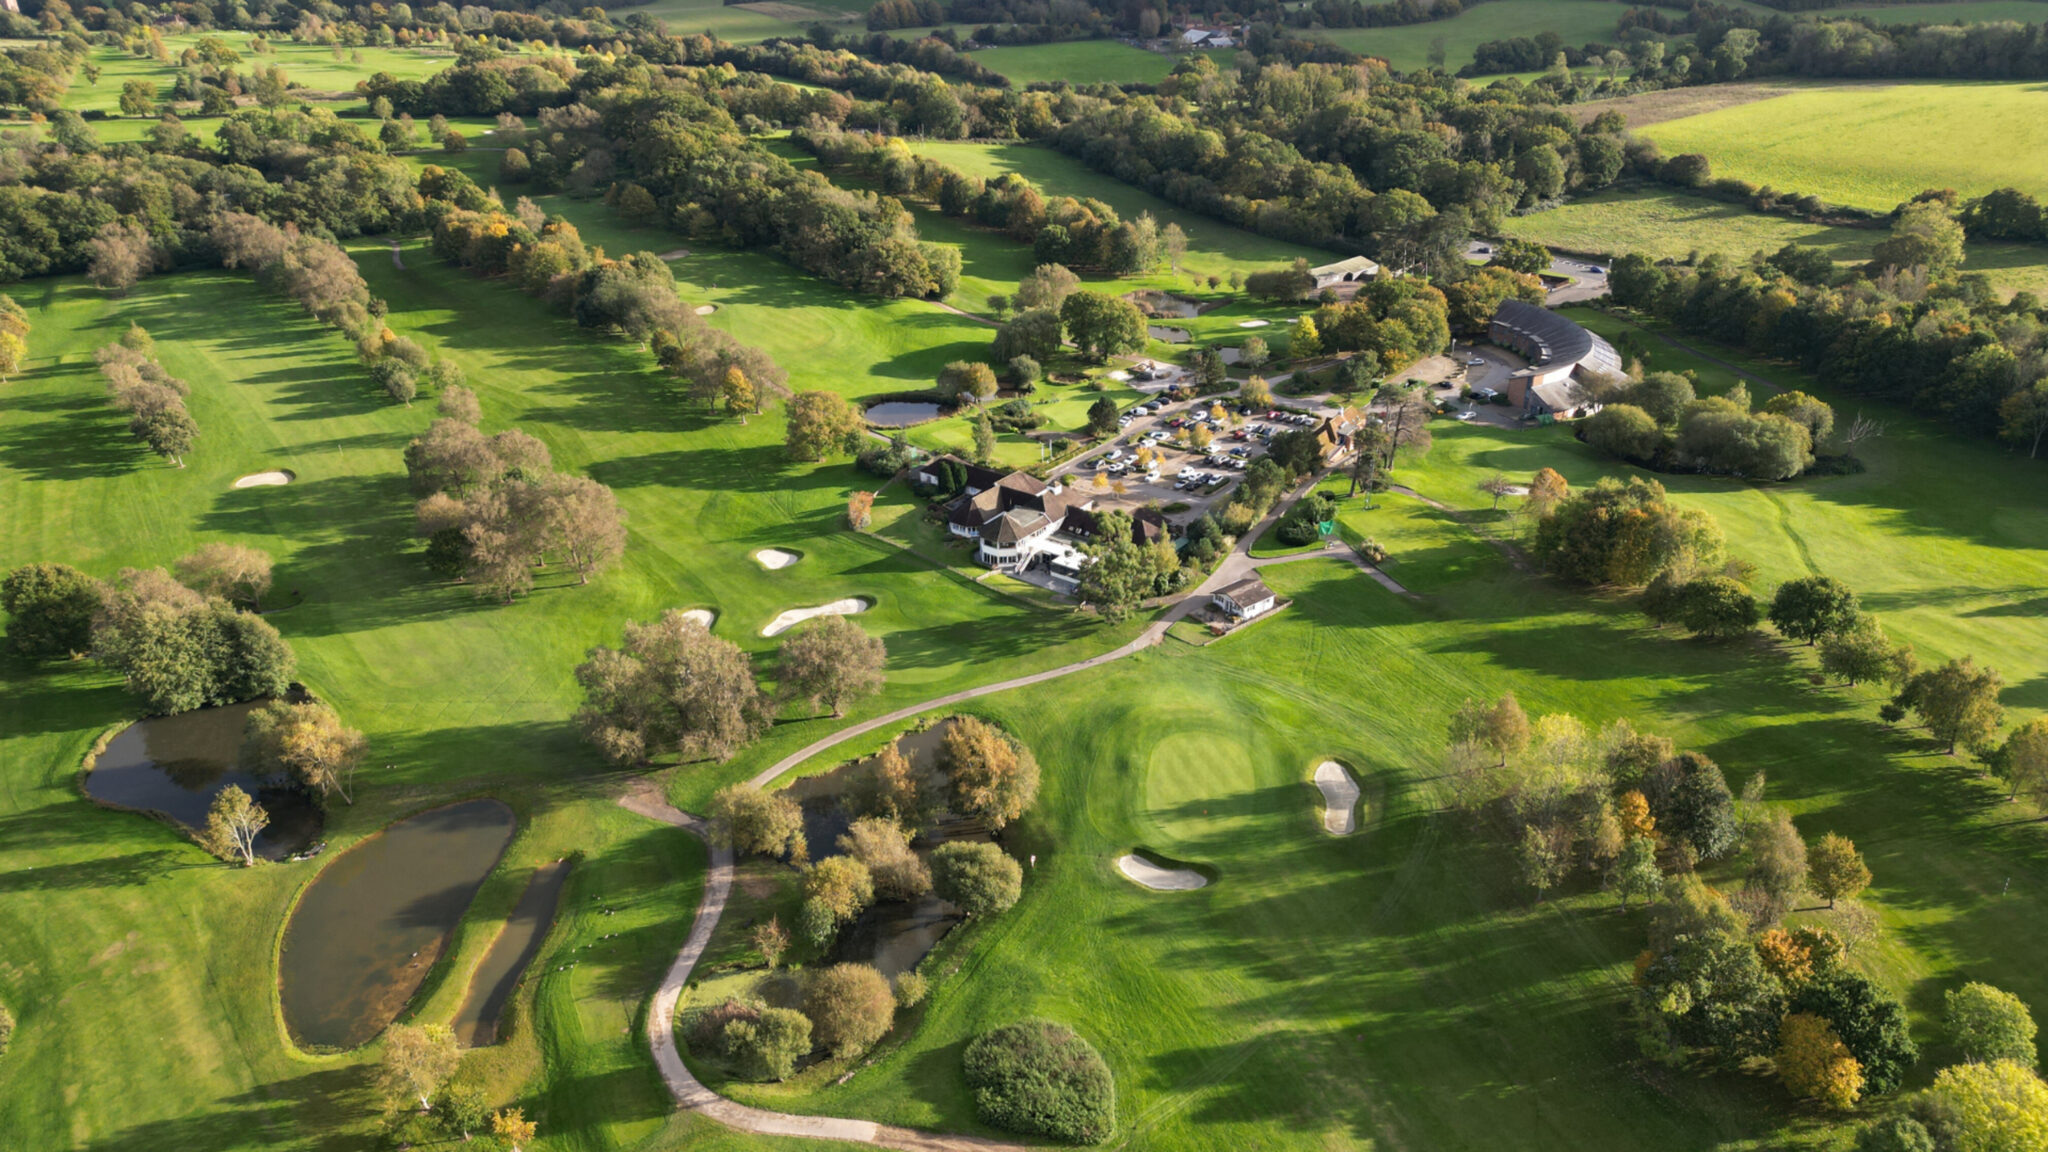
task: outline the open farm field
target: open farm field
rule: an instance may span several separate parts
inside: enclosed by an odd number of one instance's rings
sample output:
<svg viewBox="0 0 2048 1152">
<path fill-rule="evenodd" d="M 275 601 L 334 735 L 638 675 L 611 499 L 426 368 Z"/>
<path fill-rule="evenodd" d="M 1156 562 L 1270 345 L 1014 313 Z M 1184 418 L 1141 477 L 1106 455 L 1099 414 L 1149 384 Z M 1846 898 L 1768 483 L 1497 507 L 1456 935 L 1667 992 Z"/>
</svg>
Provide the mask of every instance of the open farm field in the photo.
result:
<svg viewBox="0 0 2048 1152">
<path fill-rule="evenodd" d="M 331 47 L 277 38 L 269 42 L 270 51 L 260 55 L 250 50 L 247 33 L 218 34 L 243 60 L 233 66 L 246 77 L 258 67 L 280 66 L 291 82 L 315 93 L 350 92 L 357 82 L 384 71 L 400 78 L 421 79 L 454 63 L 454 52 L 438 46 L 418 49 L 369 46 L 339 49 L 339 58 Z M 140 78 L 158 86 L 158 100 L 166 99 L 170 83 L 178 77 L 177 55 L 203 38 L 199 33 L 180 33 L 164 37 L 173 61 L 164 63 L 112 47 L 97 47 L 90 58 L 102 71 L 96 83 L 89 81 L 80 70 L 64 98 L 64 105 L 78 111 L 99 110 L 116 117 L 124 82 Z"/>
<path fill-rule="evenodd" d="M 1808 86 L 1779 97 L 1652 124 L 1640 130 L 1668 155 L 1695 152 L 1708 156 L 1715 176 L 1733 177 L 1854 207 L 1885 211 L 1927 188 L 1951 188 L 1967 198 L 2007 185 L 2038 194 L 2048 193 L 2048 170 L 2038 159 L 2048 147 L 2048 88 L 2038 83 L 1926 82 Z"/>
<path fill-rule="evenodd" d="M 1445 40 L 1446 65 L 1452 72 L 1472 61 L 1474 49 L 1483 42 L 1555 31 L 1570 45 L 1614 41 L 1619 13 L 1614 6 L 1599 0 L 1495 0 L 1471 7 L 1453 18 L 1409 25 L 1374 28 L 1323 29 L 1313 35 L 1358 53 L 1385 58 L 1397 71 L 1425 67 L 1433 40 Z"/>
<path fill-rule="evenodd" d="M 641 13 L 666 23 L 671 34 L 680 35 L 708 32 L 732 43 L 749 44 L 780 36 L 799 36 L 811 24 L 825 22 L 849 33 L 866 34 L 861 17 L 868 7 L 849 0 L 804 0 L 800 3 L 791 2 L 726 5 L 712 0 L 653 0 L 649 3 L 608 7 L 613 19 L 620 20 Z"/>
<path fill-rule="evenodd" d="M 1033 83 L 1067 81 L 1076 85 L 1103 83 L 1156 83 L 1164 78 L 1177 62 L 1175 57 L 1134 47 L 1115 40 L 1084 40 L 1049 44 L 996 47 L 975 52 L 971 58 L 1009 78 L 1013 84 L 1021 88 Z M 1217 59 L 1218 68 L 1229 67 L 1230 59 Z M 1218 54 L 1234 58 L 1235 52 Z"/>
<path fill-rule="evenodd" d="M 1912 3 L 1892 5 L 1851 4 L 1810 13 L 1817 18 L 1865 17 L 1882 24 L 1963 24 L 2008 21 L 2039 23 L 2048 19 L 2048 14 L 2040 0 L 1957 0 L 1947 3 Z"/>
<path fill-rule="evenodd" d="M 1815 225 L 1665 188 L 1601 193 L 1577 199 L 1557 209 L 1506 218 L 1502 228 L 1507 234 L 1539 242 L 1556 250 L 1609 256 L 1638 252 L 1660 259 L 1684 259 L 1694 252 L 1744 258 L 1757 251 L 1772 252 L 1789 243 L 1823 248 L 1840 264 L 1867 263 L 1872 247 L 1888 234 L 1880 229 Z M 1965 271 L 1985 273 L 2002 291 L 2048 291 L 2048 245 L 1973 240 L 1967 247 Z"/>
</svg>

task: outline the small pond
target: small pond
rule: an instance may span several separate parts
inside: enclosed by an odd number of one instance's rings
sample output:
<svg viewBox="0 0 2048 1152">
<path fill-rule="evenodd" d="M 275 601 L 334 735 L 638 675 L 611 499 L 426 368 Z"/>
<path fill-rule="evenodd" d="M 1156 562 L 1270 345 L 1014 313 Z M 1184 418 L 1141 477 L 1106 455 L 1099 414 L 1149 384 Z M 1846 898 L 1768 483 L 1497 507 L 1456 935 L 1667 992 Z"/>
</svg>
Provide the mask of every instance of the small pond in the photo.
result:
<svg viewBox="0 0 2048 1152">
<path fill-rule="evenodd" d="M 285 780 L 257 776 L 237 767 L 247 715 L 268 702 L 260 700 L 138 721 L 115 736 L 85 776 L 85 792 L 95 800 L 118 807 L 159 813 L 195 832 L 204 825 L 214 798 L 229 785 L 238 786 L 257 799 L 270 816 L 270 823 L 256 839 L 257 854 L 278 861 L 308 848 L 319 838 L 324 819 L 317 801 Z"/>
<path fill-rule="evenodd" d="M 331 862 L 303 895 L 286 930 L 280 962 L 279 987 L 285 1021 L 294 1041 L 304 1048 L 357 1048 L 380 1033 L 407 1005 L 514 833 L 516 822 L 511 809 L 497 800 L 479 799 L 428 811 L 394 824 Z"/>
<path fill-rule="evenodd" d="M 877 902 L 841 931 L 830 959 L 835 962 L 869 963 L 891 979 L 914 968 L 961 919 L 956 907 L 930 894 L 915 901 Z M 802 806 L 806 838 L 813 861 L 841 854 L 836 842 L 853 820 L 839 802 L 864 762 L 858 762 L 794 782 L 786 792 Z M 944 790 L 947 780 L 939 764 L 940 745 L 951 722 L 946 720 L 930 728 L 900 736 L 896 746 L 931 790 Z M 923 857 L 947 841 L 992 839 L 980 826 L 942 818 L 936 827 L 921 830 L 911 846 Z"/>
<path fill-rule="evenodd" d="M 1192 336 L 1188 329 L 1155 325 L 1150 325 L 1147 330 L 1151 338 L 1172 344 L 1179 344 L 1191 342 Z"/>
<path fill-rule="evenodd" d="M 942 409 L 940 405 L 928 402 L 886 401 L 868 407 L 865 411 L 866 419 L 872 424 L 885 427 L 904 427 L 935 419 L 941 415 Z"/>
<path fill-rule="evenodd" d="M 505 1008 L 522 975 L 540 949 L 555 916 L 557 903 L 569 871 L 568 861 L 554 861 L 537 868 L 505 926 L 472 978 L 470 989 L 453 1023 L 458 1041 L 469 1047 L 488 1046 L 496 1042 L 499 1023 Z"/>
<path fill-rule="evenodd" d="M 1202 309 L 1198 302 L 1159 290 L 1140 290 L 1126 294 L 1124 298 L 1152 316 L 1166 316 L 1188 319 L 1196 318 Z"/>
</svg>

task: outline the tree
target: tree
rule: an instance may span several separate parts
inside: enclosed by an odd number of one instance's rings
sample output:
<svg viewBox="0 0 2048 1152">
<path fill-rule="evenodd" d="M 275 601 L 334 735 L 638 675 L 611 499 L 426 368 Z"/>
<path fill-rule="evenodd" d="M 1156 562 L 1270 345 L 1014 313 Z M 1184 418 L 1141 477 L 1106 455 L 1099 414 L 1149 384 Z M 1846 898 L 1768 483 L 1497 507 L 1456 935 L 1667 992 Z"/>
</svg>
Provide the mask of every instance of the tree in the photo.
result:
<svg viewBox="0 0 2048 1152">
<path fill-rule="evenodd" d="M 913 900 L 932 888 L 931 873 L 925 864 L 910 848 L 911 834 L 892 820 L 871 816 L 856 819 L 836 842 L 840 850 L 863 864 L 871 875 L 876 896 L 885 900 Z"/>
<path fill-rule="evenodd" d="M 750 941 L 771 970 L 777 968 L 781 959 L 790 946 L 790 936 L 780 923 L 779 916 L 771 916 L 769 920 L 754 927 L 749 935 Z"/>
<path fill-rule="evenodd" d="M 323 797 L 336 790 L 352 805 L 352 780 L 368 745 L 362 732 L 343 726 L 332 708 L 321 702 L 276 700 L 251 714 L 246 722 L 241 760 L 258 774 L 286 774 Z"/>
<path fill-rule="evenodd" d="M 1552 261 L 1551 254 L 1547 248 L 1536 242 L 1513 237 L 1505 237 L 1493 244 L 1493 254 L 1487 263 L 1509 269 L 1514 272 L 1533 275 L 1547 271 Z"/>
<path fill-rule="evenodd" d="M 139 571 L 128 568 L 106 593 L 94 623 L 93 655 L 125 676 L 128 687 L 153 714 L 166 714 L 285 693 L 296 663 L 289 647 L 268 622 L 182 587 L 161 569 Z"/>
<path fill-rule="evenodd" d="M 836 393 L 825 391 L 809 391 L 796 393 L 786 404 L 787 427 L 786 448 L 791 458 L 801 461 L 818 461 L 831 453 L 850 454 L 858 449 L 865 427 L 863 416 L 851 403 Z"/>
<path fill-rule="evenodd" d="M 267 811 L 238 786 L 231 783 L 215 796 L 199 838 L 202 848 L 223 859 L 240 857 L 245 867 L 255 863 L 255 840 L 269 822 Z"/>
<path fill-rule="evenodd" d="M 139 224 L 113 221 L 101 226 L 89 243 L 89 277 L 97 287 L 122 295 L 152 269 L 155 259 L 154 243 L 148 232 Z"/>
<path fill-rule="evenodd" d="M 256 548 L 223 542 L 209 544 L 177 561 L 175 566 L 180 582 L 204 594 L 247 603 L 256 611 L 261 612 L 261 600 L 271 587 L 273 562 L 268 554 Z"/>
<path fill-rule="evenodd" d="M 728 1057 L 738 1075 L 755 1080 L 780 1082 L 793 1073 L 797 1061 L 811 1050 L 813 1026 L 807 1017 L 792 1009 L 765 1006 L 753 1020 L 734 1020 L 725 1027 L 722 1040 Z"/>
<path fill-rule="evenodd" d="M 425 1109 L 437 1087 L 453 1072 L 461 1057 L 461 1051 L 453 1031 L 445 1025 L 420 1025 L 396 1024 L 387 1031 L 379 1072 L 380 1083 L 388 1099 L 394 1103 L 415 1097 Z"/>
<path fill-rule="evenodd" d="M 1741 582 L 1726 576 L 1708 576 L 1685 583 L 1681 592 L 1678 607 L 1678 620 L 1695 635 L 1715 639 L 1726 639 L 1744 635 L 1754 631 L 1762 615 L 1761 606 Z"/>
<path fill-rule="evenodd" d="M 730 365 L 725 370 L 720 390 L 720 396 L 728 414 L 754 413 L 759 411 L 756 389 L 738 365 Z"/>
<path fill-rule="evenodd" d="M 173 462 L 179 469 L 184 467 L 182 457 L 189 453 L 199 434 L 197 424 L 181 404 L 138 413 L 130 420 L 130 429 L 153 453 Z"/>
<path fill-rule="evenodd" d="M 489 1121 L 491 1115 L 482 1087 L 472 1082 L 451 1080 L 442 1084 L 433 1101 L 433 1110 L 442 1125 L 465 1141 L 469 1141 L 473 1132 L 482 1130 Z"/>
<path fill-rule="evenodd" d="M 1545 516 L 1569 495 L 1569 486 L 1562 476 L 1552 468 L 1545 467 L 1538 470 L 1532 478 L 1524 506 L 1537 518 Z"/>
<path fill-rule="evenodd" d="M 1668 568 L 1684 574 L 1717 567 L 1725 544 L 1714 517 L 1700 510 L 1671 506 L 1661 483 L 1635 476 L 1624 484 L 1608 477 L 1559 501 L 1538 523 L 1533 551 L 1549 570 L 1577 583 L 1640 586 Z"/>
<path fill-rule="evenodd" d="M 933 889 L 939 897 L 959 907 L 966 918 L 977 919 L 999 915 L 1015 905 L 1021 896 L 1023 873 L 1017 861 L 993 843 L 954 841 L 942 845 L 931 854 L 931 877 Z"/>
<path fill-rule="evenodd" d="M 1620 399 L 1650 415 L 1659 426 L 1676 426 L 1687 407 L 1697 398 L 1693 378 L 1673 372 L 1653 372 L 1627 387 L 1622 393 Z"/>
<path fill-rule="evenodd" d="M 1320 334 L 1315 324 L 1313 316 L 1303 316 L 1298 320 L 1293 329 L 1288 344 L 1288 354 L 1295 359 L 1309 359 L 1319 356 L 1323 350 Z"/>
<path fill-rule="evenodd" d="M 857 531 L 864 530 L 872 525 L 872 510 L 876 493 L 863 490 L 854 492 L 849 496 L 847 508 L 847 519 L 849 527 Z"/>
<path fill-rule="evenodd" d="M 1548 891 L 1562 880 L 1570 864 L 1568 854 L 1561 849 L 1560 839 L 1553 829 L 1532 825 L 1524 830 L 1523 837 L 1517 847 L 1517 860 L 1522 881 L 1534 892 L 1539 903 Z"/>
<path fill-rule="evenodd" d="M 2012 732 L 2001 747 L 1997 760 L 1998 769 L 2011 788 L 2010 797 L 2016 798 L 2021 791 L 2037 793 L 2048 787 L 2048 717 L 2039 717 Z"/>
<path fill-rule="evenodd" d="M 1664 878 L 1656 858 L 1655 840 L 1648 836 L 1628 836 L 1610 871 L 1609 881 L 1621 899 L 1622 906 L 1625 910 L 1631 898 L 1639 898 L 1646 902 L 1654 900 L 1663 888 Z"/>
<path fill-rule="evenodd" d="M 1834 426 L 1834 414 L 1831 406 L 1802 391 L 1793 390 L 1776 394 L 1768 399 L 1761 408 L 1762 413 L 1786 417 L 1806 430 L 1811 444 L 1817 449 L 1832 438 Z"/>
<path fill-rule="evenodd" d="M 813 973 L 805 983 L 802 1012 L 811 1019 L 815 1041 L 840 1059 L 855 1055 L 881 1039 L 893 1024 L 895 1000 L 886 978 L 870 965 L 843 963 Z"/>
<path fill-rule="evenodd" d="M 973 432 L 974 440 L 974 460 L 978 465 L 989 466 L 994 462 L 996 446 L 996 436 L 987 408 L 977 408 Z"/>
<path fill-rule="evenodd" d="M 92 647 L 92 624 L 101 603 L 101 584 L 69 565 L 41 563 L 21 566 L 11 571 L 0 584 L 0 607 L 8 613 L 7 646 L 14 654 L 29 659 L 66 657 L 87 652 Z"/>
<path fill-rule="evenodd" d="M 804 870 L 801 886 L 803 897 L 802 912 L 805 930 L 821 948 L 828 943 L 841 926 L 853 920 L 875 900 L 875 888 L 872 875 L 862 862 L 850 856 L 831 856 Z"/>
<path fill-rule="evenodd" d="M 1963 264 L 1965 236 L 1950 207 L 1938 199 L 1913 201 L 1901 206 L 1894 219 L 1890 236 L 1873 247 L 1871 267 L 1874 272 L 1893 267 L 1900 270 L 1924 268 L 1931 277 L 1941 278 Z"/>
<path fill-rule="evenodd" d="M 2011 1061 L 2030 1069 L 2035 1066 L 2037 1055 L 2035 1040 L 2037 1027 L 2024 1001 L 2012 994 L 1987 984 L 1973 982 L 1945 993 L 1945 1021 L 1952 1043 L 1974 1062 Z"/>
<path fill-rule="evenodd" d="M 1769 612 L 1769 620 L 1780 632 L 1813 645 L 1823 638 L 1847 630 L 1860 616 L 1860 607 L 1856 594 L 1839 581 L 1824 575 L 1813 575 L 1784 582 L 1776 589 Z"/>
<path fill-rule="evenodd" d="M 1038 360 L 1028 355 L 1021 354 L 1008 358 L 1008 365 L 1014 390 L 1020 393 L 1027 394 L 1034 392 L 1044 375 L 1042 366 Z"/>
<path fill-rule="evenodd" d="M 1086 430 L 1089 435 L 1096 437 L 1104 437 L 1112 434 L 1116 430 L 1119 412 L 1115 401 L 1107 396 L 1103 396 L 1092 402 L 1088 409 Z"/>
<path fill-rule="evenodd" d="M 2030 1069 L 2012 1061 L 1966 1063 L 1943 1069 L 1916 1104 L 1916 1110 L 1941 1152 L 2041 1152 L 2048 1147 L 2048 1086 Z"/>
<path fill-rule="evenodd" d="M 1625 836 L 1632 838 L 1652 838 L 1656 828 L 1656 820 L 1650 809 L 1647 798 L 1640 790 L 1630 789 L 1622 794 L 1617 804 L 1617 817 L 1621 824 Z"/>
<path fill-rule="evenodd" d="M 20 335 L 11 331 L 0 331 L 0 384 L 4 384 L 22 369 L 26 362 L 28 351 L 25 339 Z"/>
<path fill-rule="evenodd" d="M 585 691 L 585 702 L 576 716 L 586 735 L 615 764 L 643 764 L 660 755 L 725 758 L 760 735 L 769 726 L 769 710 L 746 653 L 730 642 L 714 636 L 700 623 L 671 608 L 654 624 L 627 624 L 622 648 L 595 647 L 574 675 Z"/>
<path fill-rule="evenodd" d="M 1020 282 L 1015 298 L 1016 306 L 1020 312 L 1042 309 L 1058 312 L 1065 300 L 1079 288 L 1079 277 L 1064 266 L 1056 264 L 1040 264 Z"/>
<path fill-rule="evenodd" d="M 1037 308 L 1024 311 L 999 327 L 988 352 L 994 360 L 1007 361 L 1022 355 L 1044 363 L 1058 353 L 1063 335 L 1063 328 L 1059 312 L 1052 308 Z"/>
<path fill-rule="evenodd" d="M 1077 1145 L 1099 1144 L 1108 1138 L 1115 1126 L 1114 1080 L 1100 1054 L 1072 1030 L 1043 1019 L 1028 1019 L 981 1034 L 966 1047 L 962 1057 L 964 1074 L 982 1121 L 997 1128 Z"/>
<path fill-rule="evenodd" d="M 1513 493 L 1515 487 L 1503 473 L 1496 472 L 1478 483 L 1478 490 L 1492 498 L 1492 508 L 1497 510 L 1501 499 Z"/>
<path fill-rule="evenodd" d="M 1909 1116 L 1895 1116 L 1873 1122 L 1861 1131 L 1854 1152 L 1937 1152 L 1932 1137 L 1919 1121 Z"/>
<path fill-rule="evenodd" d="M 1909 1035 L 1904 1006 L 1888 992 L 1858 973 L 1840 968 L 1792 992 L 1788 1011 L 1810 1013 L 1825 1018 L 1862 1067 L 1867 1094 L 1886 1094 L 1896 1089 L 1919 1054 Z"/>
<path fill-rule="evenodd" d="M 1648 798 L 1659 825 L 1668 837 L 1684 840 L 1700 860 L 1718 859 L 1734 848 L 1740 840 L 1740 830 L 1735 814 L 1733 798 L 1720 767 L 1711 760 L 1697 752 L 1686 752 L 1655 769 L 1648 777 Z"/>
<path fill-rule="evenodd" d="M 1581 424 L 1580 432 L 1586 443 L 1611 456 L 1631 462 L 1647 463 L 1654 459 L 1665 443 L 1664 433 L 1649 413 L 1630 404 L 1616 403 L 1605 406 Z"/>
<path fill-rule="evenodd" d="M 537 1122 L 525 1119 L 522 1108 L 509 1108 L 495 1113 L 492 1118 L 492 1134 L 510 1146 L 510 1152 L 520 1152 L 520 1145 L 535 1138 L 537 1131 Z"/>
<path fill-rule="evenodd" d="M 1702 1049 L 1726 1064 L 1769 1054 L 1775 1046 L 1784 1009 L 1783 990 L 1778 980 L 1764 968 L 1755 948 L 1741 932 L 1701 925 L 1696 931 L 1678 931 L 1642 971 L 1637 984 L 1637 1014 L 1645 1029 L 1645 1042 L 1655 1049 Z M 1676 918 L 1687 907 L 1675 899 L 1662 906 L 1659 916 Z M 1718 920 L 1733 919 L 1723 904 L 1711 913 Z"/>
<path fill-rule="evenodd" d="M 1998 699 L 2003 680 L 1997 671 L 1986 667 L 1980 669 L 1968 655 L 1912 677 L 1902 694 L 1907 705 L 1917 712 L 1935 738 L 1947 745 L 1947 752 L 1952 755 L 1960 743 L 1976 748 L 1986 743 L 2002 721 L 2003 711 Z"/>
<path fill-rule="evenodd" d="M 1861 1066 L 1826 1021 L 1810 1014 L 1796 1013 L 1787 1016 L 1782 1023 L 1775 1061 L 1780 1078 L 1795 1096 L 1816 1100 L 1833 1109 L 1844 1111 L 1853 1108 L 1861 1093 L 1863 1082 Z"/>
<path fill-rule="evenodd" d="M 2000 403 L 2001 437 L 2013 443 L 2025 443 L 2029 448 L 2029 459 L 2036 458 L 2044 435 L 2048 435 L 2048 376 L 2011 391 Z M 0 367 L 0 380 L 6 376 L 5 367 Z"/>
<path fill-rule="evenodd" d="M 1808 884 L 1814 893 L 1826 899 L 1832 909 L 1838 899 L 1850 899 L 1861 893 L 1871 883 L 1872 877 L 1852 840 L 1832 832 L 1824 834 L 1807 852 Z"/>
<path fill-rule="evenodd" d="M 718 790 L 710 801 L 709 814 L 714 823 L 714 835 L 737 852 L 775 858 L 789 857 L 800 860 L 807 854 L 801 807 L 785 792 L 769 792 L 749 784 L 733 784 Z"/>
<path fill-rule="evenodd" d="M 577 573 L 580 585 L 587 585 L 592 576 L 619 563 L 627 539 L 623 513 L 611 488 L 587 477 L 569 474 L 552 474 L 537 486 L 536 500 L 522 502 L 514 508 L 529 507 L 528 531 L 547 551 L 561 551 L 567 568 Z"/>
<path fill-rule="evenodd" d="M 156 89 L 148 80 L 133 79 L 125 82 L 118 100 L 118 106 L 123 115 L 145 117 L 154 115 L 156 110 Z"/>
<path fill-rule="evenodd" d="M 1527 746 L 1530 738 L 1530 725 L 1527 716 L 1512 693 L 1506 693 L 1492 705 L 1467 700 L 1450 722 L 1449 738 L 1452 742 L 1471 741 L 1493 749 L 1499 756 L 1500 765 L 1505 766 L 1508 756 Z"/>
<path fill-rule="evenodd" d="M 1262 337 L 1253 336 L 1246 339 L 1240 348 L 1239 363 L 1249 370 L 1255 371 L 1264 366 L 1269 357 L 1270 353 L 1267 343 Z"/>
<path fill-rule="evenodd" d="M 1775 922 L 1788 911 L 1807 882 L 1810 864 L 1806 847 L 1788 813 L 1779 808 L 1752 822 L 1747 831 L 1749 866 L 1745 879 L 1746 891 L 1752 894 L 1752 921 Z"/>
<path fill-rule="evenodd" d="M 1902 650 L 1887 637 L 1875 616 L 1859 615 L 1843 628 L 1823 635 L 1819 642 L 1819 665 L 1826 674 L 1839 677 L 1853 686 L 1865 681 L 1888 679 L 1898 665 Z"/>
<path fill-rule="evenodd" d="M 955 717 L 940 745 L 941 763 L 949 775 L 953 806 L 960 814 L 981 820 L 997 831 L 1017 818 L 1034 804 L 1039 781 L 1039 768 L 1030 751 L 1005 732 L 971 715 Z"/>
<path fill-rule="evenodd" d="M 879 693 L 883 684 L 886 653 L 884 642 L 868 633 L 848 617 L 826 615 L 797 630 L 779 648 L 778 676 L 785 697 L 806 701 L 814 710 L 821 702 L 829 705 L 835 718 L 843 715 L 846 703 Z"/>
<path fill-rule="evenodd" d="M 386 392 L 391 398 L 409 407 L 418 392 L 417 379 L 410 365 L 404 361 L 393 357 L 385 357 L 373 361 L 370 366 L 371 376 Z"/>
<path fill-rule="evenodd" d="M 1144 317 L 1133 304 L 1119 298 L 1087 290 L 1079 290 L 1068 296 L 1060 307 L 1059 316 L 1068 334 L 1085 355 L 1099 362 L 1111 356 L 1137 352 L 1144 347 L 1147 335 Z"/>
</svg>

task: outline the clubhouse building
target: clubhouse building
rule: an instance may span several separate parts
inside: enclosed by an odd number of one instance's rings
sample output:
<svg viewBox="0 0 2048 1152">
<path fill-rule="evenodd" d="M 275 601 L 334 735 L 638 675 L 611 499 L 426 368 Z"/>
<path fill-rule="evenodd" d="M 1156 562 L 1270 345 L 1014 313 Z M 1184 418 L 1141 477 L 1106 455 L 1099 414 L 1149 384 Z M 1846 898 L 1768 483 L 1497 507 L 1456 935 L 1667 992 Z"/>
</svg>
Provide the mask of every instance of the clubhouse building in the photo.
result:
<svg viewBox="0 0 2048 1152">
<path fill-rule="evenodd" d="M 1522 409 L 1525 414 L 1561 416 L 1593 407 L 1586 387 L 1599 378 L 1621 378 L 1624 369 L 1617 351 L 1600 336 L 1547 308 L 1509 299 L 1501 304 L 1489 326 L 1489 338 L 1494 344 L 1514 350 L 1527 359 L 1528 365 L 1509 376 L 1506 392 L 1510 406 Z"/>
<path fill-rule="evenodd" d="M 1080 545 L 1099 534 L 1098 508 L 1095 499 L 1020 471 L 1004 474 L 945 455 L 919 466 L 914 478 L 926 486 L 942 483 L 935 467 L 941 460 L 959 463 L 966 476 L 965 489 L 947 510 L 947 530 L 954 537 L 976 541 L 976 561 L 990 568 L 1014 574 L 1041 566 L 1058 590 L 1072 592 L 1086 558 Z M 1131 508 L 1133 540 L 1143 545 L 1160 539 L 1168 533 L 1165 518 L 1148 509 Z"/>
</svg>

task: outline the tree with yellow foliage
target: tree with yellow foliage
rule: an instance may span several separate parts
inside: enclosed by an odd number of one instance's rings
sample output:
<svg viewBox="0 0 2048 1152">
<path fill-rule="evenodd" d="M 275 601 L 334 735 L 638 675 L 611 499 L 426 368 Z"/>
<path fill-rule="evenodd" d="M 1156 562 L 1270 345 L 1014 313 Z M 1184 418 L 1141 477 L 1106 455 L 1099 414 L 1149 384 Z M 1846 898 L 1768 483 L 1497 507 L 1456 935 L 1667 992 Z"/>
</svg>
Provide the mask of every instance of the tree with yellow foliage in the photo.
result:
<svg viewBox="0 0 2048 1152">
<path fill-rule="evenodd" d="M 1776 1064 L 1781 1079 L 1795 1095 L 1816 1100 L 1829 1107 L 1840 1110 L 1852 1109 L 1861 1095 L 1864 1080 L 1861 1066 L 1825 1019 L 1808 1013 L 1794 1013 L 1786 1017 L 1781 1025 Z"/>
<path fill-rule="evenodd" d="M 758 413 L 758 398 L 755 388 L 737 365 L 726 367 L 720 391 L 720 395 L 728 414 Z"/>
<path fill-rule="evenodd" d="M 1654 836 L 1657 821 L 1650 811 L 1646 796 L 1639 790 L 1631 790 L 1624 793 L 1617 804 L 1617 813 L 1625 835 L 1631 838 Z"/>
</svg>

